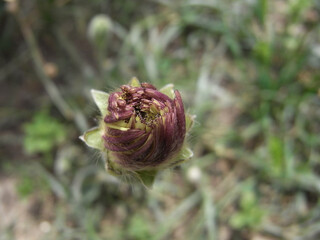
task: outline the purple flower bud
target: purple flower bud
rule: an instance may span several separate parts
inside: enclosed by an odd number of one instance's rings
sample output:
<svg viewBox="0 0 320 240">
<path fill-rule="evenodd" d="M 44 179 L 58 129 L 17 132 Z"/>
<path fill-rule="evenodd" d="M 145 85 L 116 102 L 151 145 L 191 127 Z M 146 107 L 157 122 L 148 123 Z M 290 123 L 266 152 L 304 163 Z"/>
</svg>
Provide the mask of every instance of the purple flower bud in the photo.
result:
<svg viewBox="0 0 320 240">
<path fill-rule="evenodd" d="M 152 183 L 155 175 L 158 170 L 175 165 L 191 157 L 192 153 L 190 149 L 186 148 L 185 137 L 193 122 L 193 116 L 185 115 L 184 108 L 180 93 L 176 90 L 174 91 L 171 84 L 159 90 L 149 83 L 141 83 L 134 77 L 130 84 L 121 86 L 120 90 L 112 93 L 109 95 L 99 91 L 92 90 L 93 96 L 103 116 L 100 127 L 86 132 L 82 138 L 89 146 L 100 149 L 104 154 L 106 158 L 107 168 L 110 172 L 117 175 L 128 174 L 133 174 L 146 184 Z"/>
</svg>

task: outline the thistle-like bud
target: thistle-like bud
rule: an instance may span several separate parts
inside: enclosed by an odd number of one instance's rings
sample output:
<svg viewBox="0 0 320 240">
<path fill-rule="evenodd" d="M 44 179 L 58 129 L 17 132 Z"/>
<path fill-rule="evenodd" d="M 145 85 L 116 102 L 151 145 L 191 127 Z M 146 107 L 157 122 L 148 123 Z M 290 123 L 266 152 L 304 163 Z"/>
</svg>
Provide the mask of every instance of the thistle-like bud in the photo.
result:
<svg viewBox="0 0 320 240">
<path fill-rule="evenodd" d="M 81 138 L 89 146 L 101 150 L 105 159 L 106 164 L 106 168 L 112 175 L 130 175 L 136 177 L 144 184 L 148 186 L 152 184 L 155 176 L 158 171 L 162 169 L 174 166 L 192 157 L 193 153 L 186 145 L 185 137 L 193 122 L 193 117 L 185 113 L 183 103 L 180 94 L 177 90 L 173 90 L 173 85 L 170 84 L 159 90 L 149 83 L 141 83 L 134 77 L 129 84 L 121 86 L 120 90 L 109 94 L 100 91 L 92 90 L 93 97 L 102 114 L 102 118 L 99 127 L 87 131 Z"/>
</svg>

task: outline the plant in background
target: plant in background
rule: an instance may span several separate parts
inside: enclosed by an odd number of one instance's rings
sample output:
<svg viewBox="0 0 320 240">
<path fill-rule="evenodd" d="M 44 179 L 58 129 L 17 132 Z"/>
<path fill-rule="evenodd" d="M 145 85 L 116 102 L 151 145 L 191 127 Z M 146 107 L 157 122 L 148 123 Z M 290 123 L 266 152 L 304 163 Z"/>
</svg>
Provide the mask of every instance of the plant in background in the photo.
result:
<svg viewBox="0 0 320 240">
<path fill-rule="evenodd" d="M 23 126 L 25 134 L 24 139 L 24 147 L 25 151 L 29 154 L 40 153 L 46 154 L 50 152 L 54 147 L 62 143 L 66 137 L 66 131 L 65 126 L 53 117 L 49 115 L 47 111 L 42 111 L 36 113 L 33 118 L 32 121 L 28 123 Z"/>
<path fill-rule="evenodd" d="M 108 94 L 104 92 L 93 90 L 91 92 L 95 102 L 100 110 L 102 117 L 99 126 L 86 132 L 80 138 L 89 146 L 100 150 L 105 161 L 108 172 L 117 176 L 131 176 L 140 180 L 144 185 L 149 186 L 153 183 L 155 176 L 159 170 L 174 166 L 192 157 L 193 153 L 186 145 L 185 137 L 193 122 L 193 116 L 185 114 L 182 100 L 180 94 L 177 90 L 173 90 L 173 85 L 169 84 L 158 91 L 154 86 L 148 83 L 141 83 L 134 77 L 129 84 L 121 86 L 119 91 Z"/>
<path fill-rule="evenodd" d="M 99 15 L 94 16 L 90 22 L 88 28 L 88 36 L 90 40 L 100 51 L 104 51 L 106 46 L 108 37 L 110 32 L 112 31 L 113 25 L 111 19 L 107 16 L 103 14 L 99 14 Z"/>
<path fill-rule="evenodd" d="M 239 210 L 231 217 L 230 222 L 231 226 L 232 226 L 237 229 L 240 229 L 248 227 L 253 228 L 258 228 L 261 223 L 266 213 L 263 208 L 259 205 L 259 200 L 257 195 L 254 190 L 254 184 L 251 180 L 242 186 L 239 205 Z"/>
</svg>

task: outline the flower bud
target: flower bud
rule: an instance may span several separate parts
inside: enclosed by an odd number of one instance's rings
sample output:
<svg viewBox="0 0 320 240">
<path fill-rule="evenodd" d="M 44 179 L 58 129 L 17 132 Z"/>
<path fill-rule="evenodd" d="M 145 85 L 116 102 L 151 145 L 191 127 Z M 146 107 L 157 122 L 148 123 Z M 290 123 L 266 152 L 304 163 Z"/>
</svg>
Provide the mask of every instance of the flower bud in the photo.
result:
<svg viewBox="0 0 320 240">
<path fill-rule="evenodd" d="M 121 86 L 119 90 L 110 94 L 105 93 L 100 91 L 92 90 L 93 97 L 102 114 L 102 118 L 99 127 L 87 131 L 81 138 L 89 146 L 101 150 L 105 159 L 106 164 L 106 168 L 112 175 L 130 175 L 136 177 L 145 185 L 151 185 L 157 172 L 162 169 L 174 166 L 192 157 L 193 153 L 186 145 L 185 137 L 193 122 L 193 117 L 185 113 L 183 103 L 180 94 L 177 90 L 173 90 L 173 85 L 170 84 L 159 90 L 149 83 L 141 83 L 134 77 L 129 84 Z"/>
<path fill-rule="evenodd" d="M 108 16 L 103 14 L 99 14 L 99 15 L 94 16 L 90 22 L 88 28 L 88 36 L 90 40 L 98 49 L 102 49 L 107 43 L 107 41 L 109 33 L 112 29 L 113 25 L 111 20 Z"/>
</svg>

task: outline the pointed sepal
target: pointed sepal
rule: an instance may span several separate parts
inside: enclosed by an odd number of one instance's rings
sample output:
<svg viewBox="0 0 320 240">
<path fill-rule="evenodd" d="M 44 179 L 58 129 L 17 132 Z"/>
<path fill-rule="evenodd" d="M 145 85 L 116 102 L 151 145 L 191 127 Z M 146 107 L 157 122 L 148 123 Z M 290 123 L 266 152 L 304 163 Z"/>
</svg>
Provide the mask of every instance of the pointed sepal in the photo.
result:
<svg viewBox="0 0 320 240">
<path fill-rule="evenodd" d="M 108 106 L 109 94 L 105 92 L 97 90 L 92 89 L 91 92 L 92 98 L 93 96 L 94 101 L 98 107 L 100 111 L 102 116 L 105 116 L 108 112 Z"/>
<path fill-rule="evenodd" d="M 172 99 L 176 98 L 175 97 L 174 90 L 174 85 L 172 84 L 168 84 L 166 85 L 162 88 L 159 91 L 164 94 L 165 94 Z"/>
<path fill-rule="evenodd" d="M 136 77 L 134 77 L 130 80 L 129 84 L 130 86 L 135 87 L 140 87 L 141 85 L 139 81 Z"/>
<path fill-rule="evenodd" d="M 186 114 L 186 131 L 188 132 L 192 127 L 194 123 L 194 121 L 196 117 L 196 115 L 192 115 Z"/>
<path fill-rule="evenodd" d="M 140 171 L 135 173 L 137 174 L 136 176 L 146 188 L 152 188 L 154 182 L 157 174 L 157 171 L 153 170 L 155 171 Z"/>
<path fill-rule="evenodd" d="M 78 137 L 90 147 L 101 150 L 103 150 L 103 141 L 102 137 L 103 133 L 101 129 L 98 127 L 96 127 L 86 131 L 82 136 Z"/>
<path fill-rule="evenodd" d="M 174 167 L 180 164 L 189 160 L 193 157 L 193 153 L 190 148 L 189 148 L 185 145 L 184 145 L 177 156 L 170 161 L 169 162 L 167 166 L 166 164 L 165 169 L 168 165 L 168 167 Z"/>
<path fill-rule="evenodd" d="M 122 169 L 116 163 L 111 160 L 112 156 L 109 155 L 107 151 L 103 156 L 104 156 L 105 162 L 105 167 L 108 173 L 113 176 L 123 178 L 123 180 L 128 180 L 137 181 L 139 182 L 147 188 L 152 188 L 155 178 L 156 178 L 157 170 L 151 170 L 139 171 L 135 172 Z"/>
<path fill-rule="evenodd" d="M 189 148 L 185 146 L 184 146 L 181 151 L 179 155 L 181 159 L 184 159 L 184 161 L 191 159 L 193 156 L 193 151 Z"/>
</svg>

